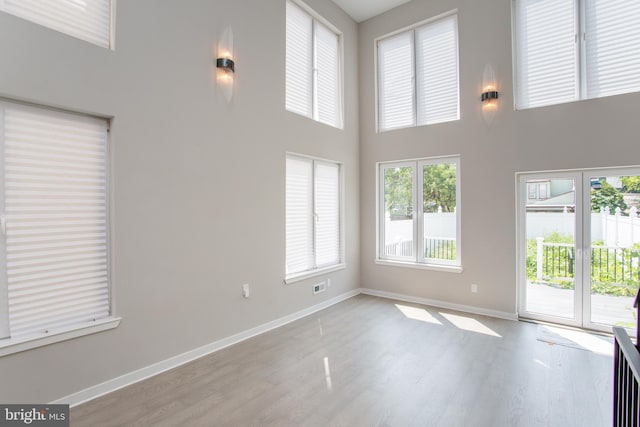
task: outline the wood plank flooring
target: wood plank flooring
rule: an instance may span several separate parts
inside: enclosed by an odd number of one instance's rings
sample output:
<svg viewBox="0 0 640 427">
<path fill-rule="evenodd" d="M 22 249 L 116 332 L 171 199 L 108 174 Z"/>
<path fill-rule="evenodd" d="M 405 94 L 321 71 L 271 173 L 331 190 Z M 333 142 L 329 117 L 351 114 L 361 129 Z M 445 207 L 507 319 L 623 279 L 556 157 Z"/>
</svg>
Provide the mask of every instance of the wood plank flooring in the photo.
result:
<svg viewBox="0 0 640 427">
<path fill-rule="evenodd" d="M 407 426 L 478 427 L 525 426 L 599 427 L 611 425 L 612 395 L 612 356 L 536 341 L 536 324 L 503 320 L 360 295 L 300 320 L 72 409 L 70 426 Z"/>
</svg>

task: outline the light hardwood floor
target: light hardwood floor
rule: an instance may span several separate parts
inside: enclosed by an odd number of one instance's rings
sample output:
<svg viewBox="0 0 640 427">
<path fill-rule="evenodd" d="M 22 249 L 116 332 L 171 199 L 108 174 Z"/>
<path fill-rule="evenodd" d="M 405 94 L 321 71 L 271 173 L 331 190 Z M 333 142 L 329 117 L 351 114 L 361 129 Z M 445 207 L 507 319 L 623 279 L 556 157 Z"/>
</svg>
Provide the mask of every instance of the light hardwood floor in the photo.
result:
<svg viewBox="0 0 640 427">
<path fill-rule="evenodd" d="M 72 409 L 70 426 L 408 426 L 477 427 L 526 426 L 599 427 L 611 425 L 612 389 L 612 357 L 559 345 L 552 345 L 536 340 L 537 325 L 503 320 L 360 295 L 300 320 Z"/>
</svg>

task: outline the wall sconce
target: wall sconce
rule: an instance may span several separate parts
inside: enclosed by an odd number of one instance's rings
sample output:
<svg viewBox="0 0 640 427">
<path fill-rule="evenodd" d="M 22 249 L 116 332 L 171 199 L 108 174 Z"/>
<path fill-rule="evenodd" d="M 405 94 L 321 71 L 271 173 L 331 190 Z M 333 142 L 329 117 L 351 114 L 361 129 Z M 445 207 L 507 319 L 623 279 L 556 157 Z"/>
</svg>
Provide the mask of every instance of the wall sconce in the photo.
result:
<svg viewBox="0 0 640 427">
<path fill-rule="evenodd" d="M 228 72 L 235 72 L 235 64 L 233 60 L 225 57 L 226 58 L 217 58 L 216 63 L 217 68 L 220 68 L 227 71 Z"/>
<path fill-rule="evenodd" d="M 233 59 L 233 33 L 230 28 L 226 28 L 223 32 L 220 38 L 217 49 L 217 57 L 215 61 L 216 65 L 216 79 L 219 87 L 227 101 L 230 102 L 233 95 L 234 78 L 235 68 L 235 63 Z"/>
<path fill-rule="evenodd" d="M 483 74 L 481 99 L 482 105 L 482 113 L 486 124 L 490 125 L 495 115 L 498 105 L 499 94 L 496 81 L 495 73 L 491 65 L 487 64 L 485 67 Z"/>
</svg>

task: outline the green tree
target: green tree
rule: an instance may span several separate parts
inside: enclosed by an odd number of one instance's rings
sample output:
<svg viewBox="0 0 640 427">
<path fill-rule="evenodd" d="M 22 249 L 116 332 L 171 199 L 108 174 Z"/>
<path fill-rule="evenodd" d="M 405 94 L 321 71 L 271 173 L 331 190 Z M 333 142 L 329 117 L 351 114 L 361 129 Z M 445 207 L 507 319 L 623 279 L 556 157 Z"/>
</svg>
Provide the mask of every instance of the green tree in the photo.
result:
<svg viewBox="0 0 640 427">
<path fill-rule="evenodd" d="M 625 177 L 622 177 L 621 179 L 623 186 L 624 191 L 630 193 L 640 193 L 640 176 L 629 176 Z"/>
<path fill-rule="evenodd" d="M 622 193 L 604 180 L 600 189 L 591 189 L 591 206 L 593 212 L 598 212 L 608 206 L 613 213 L 618 206 L 623 212 L 628 208 L 624 200 Z"/>
<path fill-rule="evenodd" d="M 437 212 L 440 206 L 443 212 L 454 212 L 456 205 L 456 164 L 443 163 L 445 164 L 426 165 L 423 170 L 424 178 L 423 188 L 424 200 L 424 212 Z"/>
<path fill-rule="evenodd" d="M 402 214 L 407 214 L 411 212 L 413 204 L 412 197 L 413 171 L 413 167 L 401 167 L 395 168 L 385 169 L 384 185 L 385 187 L 385 210 L 390 213 L 396 211 Z"/>
</svg>

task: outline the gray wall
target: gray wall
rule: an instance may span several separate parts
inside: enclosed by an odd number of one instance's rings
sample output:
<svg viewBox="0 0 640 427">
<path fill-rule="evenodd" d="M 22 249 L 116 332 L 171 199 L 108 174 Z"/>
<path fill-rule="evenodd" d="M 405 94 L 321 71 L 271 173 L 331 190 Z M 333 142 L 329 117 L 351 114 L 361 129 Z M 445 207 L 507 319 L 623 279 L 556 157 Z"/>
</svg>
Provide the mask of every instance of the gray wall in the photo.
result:
<svg viewBox="0 0 640 427">
<path fill-rule="evenodd" d="M 197 0 L 179 1 L 138 0 L 117 2 L 116 51 L 108 51 L 0 12 L 0 95 L 114 117 L 112 129 L 113 197 L 113 281 L 117 314 L 124 319 L 117 329 L 0 358 L 0 402 L 47 402 L 324 301 L 359 286 L 359 183 L 357 25 L 329 0 L 310 0 L 306 2 L 345 34 L 345 129 L 338 130 L 289 113 L 284 108 L 285 0 Z M 331 274 L 332 286 L 326 293 L 313 297 L 310 280 L 284 286 L 284 190 L 286 150 L 345 162 L 347 269 Z M 227 25 L 235 32 L 236 92 L 230 105 L 216 87 L 212 61 L 218 38 Z M 251 284 L 252 298 L 242 299 L 241 284 Z"/>
<path fill-rule="evenodd" d="M 521 111 L 513 110 L 510 0 L 415 0 L 359 25 L 361 182 L 361 279 L 363 287 L 512 313 L 516 312 L 516 261 L 515 172 L 640 164 L 640 119 L 640 94 L 631 94 Z M 462 240 L 463 273 L 459 274 L 401 268 L 375 265 L 375 204 L 376 162 L 445 155 L 461 154 Z M 375 133 L 374 72 L 374 39 L 390 32 L 457 8 L 459 23 L 461 120 L 454 122 L 381 133 Z M 488 62 L 494 67 L 500 90 L 500 107 L 491 125 L 487 126 L 482 119 L 480 97 L 483 70 Z M 477 295 L 470 292 L 471 282 L 480 285 Z"/>
</svg>

